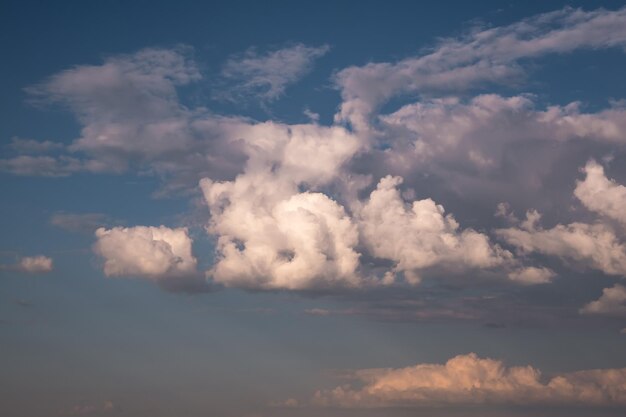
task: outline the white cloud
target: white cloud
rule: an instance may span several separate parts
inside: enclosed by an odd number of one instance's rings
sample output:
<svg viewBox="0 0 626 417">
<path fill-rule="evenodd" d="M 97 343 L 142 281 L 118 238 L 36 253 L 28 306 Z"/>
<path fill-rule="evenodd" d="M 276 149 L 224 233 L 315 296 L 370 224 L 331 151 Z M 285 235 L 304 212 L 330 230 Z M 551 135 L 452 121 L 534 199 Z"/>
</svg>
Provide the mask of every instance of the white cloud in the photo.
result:
<svg viewBox="0 0 626 417">
<path fill-rule="evenodd" d="M 528 285 L 545 284 L 552 282 L 552 279 L 556 276 L 555 272 L 547 268 L 543 267 L 524 267 L 513 271 L 508 274 L 509 279 L 513 281 L 524 285 Z"/>
<path fill-rule="evenodd" d="M 625 143 L 626 139 L 622 133 L 626 126 L 626 112 L 623 107 L 612 107 L 597 113 L 581 113 L 579 103 L 571 103 L 565 106 L 550 106 L 544 110 L 537 110 L 532 96 L 521 95 L 506 97 L 495 94 L 481 94 L 464 103 L 456 97 L 428 100 L 404 106 L 390 114 L 381 116 L 382 126 L 391 135 L 400 136 L 401 140 L 394 140 L 391 144 L 401 152 L 406 153 L 405 146 L 413 151 L 405 156 L 412 163 L 431 163 L 439 161 L 460 163 L 484 172 L 500 166 L 507 145 L 537 140 L 549 142 L 555 145 L 574 139 L 593 140 L 610 143 Z"/>
<path fill-rule="evenodd" d="M 501 404 L 534 405 L 542 404 L 599 406 L 626 405 L 626 369 L 611 369 L 589 370 L 557 375 L 543 382 L 540 371 L 530 366 L 507 367 L 500 361 L 487 358 L 480 358 L 474 353 L 454 357 L 443 364 L 420 364 L 406 368 L 392 369 L 367 369 L 354 372 L 355 385 L 342 385 L 330 390 L 318 391 L 313 400 L 316 405 L 348 407 L 352 408 L 408 406 L 432 406 L 458 404 Z"/>
<path fill-rule="evenodd" d="M 157 227 L 147 226 L 126 227 L 115 227 L 111 229 L 100 228 L 95 231 L 96 241 L 93 248 L 95 253 L 104 259 L 103 267 L 105 275 L 112 277 L 136 277 L 151 280 L 168 289 L 175 290 L 191 291 L 202 288 L 202 280 L 197 272 L 197 261 L 192 252 L 192 240 L 189 236 L 186 228 L 177 228 L 173 229 L 162 226 Z"/>
<path fill-rule="evenodd" d="M 81 135 L 57 155 L 18 155 L 0 160 L 0 170 L 22 175 L 65 176 L 78 172 L 118 173 L 133 169 L 165 178 L 167 188 L 173 190 L 195 186 L 202 176 L 215 175 L 221 178 L 231 177 L 238 172 L 243 157 L 237 149 L 237 138 L 229 133 L 233 126 L 247 123 L 242 119 L 215 116 L 203 108 L 189 109 L 180 102 L 177 92 L 177 87 L 201 80 L 201 75 L 192 57 L 192 48 L 179 47 L 171 49 L 144 49 L 132 54 L 108 57 L 101 65 L 79 65 L 56 74 L 28 90 L 33 100 L 48 104 L 57 103 L 68 107 L 81 125 Z M 34 149 L 42 151 L 55 145 L 31 141 L 17 140 L 12 148 L 19 153 L 30 153 Z"/>
<path fill-rule="evenodd" d="M 217 236 L 217 261 L 209 273 L 213 280 L 228 286 L 269 289 L 306 289 L 339 286 L 358 286 L 361 282 L 356 272 L 359 262 L 359 255 L 354 249 L 358 241 L 358 230 L 342 206 L 326 195 L 314 190 L 336 179 L 345 163 L 360 147 L 355 138 L 342 128 L 325 128 L 313 125 L 284 126 L 270 123 L 251 126 L 248 134 L 242 136 L 247 140 L 245 149 L 249 157 L 244 172 L 233 181 L 219 183 L 205 178 L 200 184 L 211 212 L 210 233 Z"/>
<path fill-rule="evenodd" d="M 626 226 L 626 187 L 617 183 L 613 180 L 607 178 L 604 172 L 604 168 L 595 161 L 590 160 L 583 169 L 587 177 L 582 181 L 578 181 L 574 193 L 577 198 L 590 210 L 618 221 Z"/>
<path fill-rule="evenodd" d="M 38 256 L 34 256 L 24 257 L 16 264 L 16 268 L 18 271 L 35 274 L 40 273 L 46 273 L 52 271 L 53 267 L 53 260 L 46 256 L 40 255 Z"/>
<path fill-rule="evenodd" d="M 402 178 L 387 176 L 381 180 L 360 212 L 360 228 L 364 243 L 372 255 L 391 260 L 395 262 L 394 272 L 403 272 L 407 281 L 411 283 L 419 283 L 419 272 L 428 268 L 439 267 L 450 269 L 489 268 L 504 264 L 512 259 L 512 255 L 498 246 L 492 244 L 487 236 L 471 229 L 462 230 L 452 215 L 445 215 L 444 208 L 430 199 L 414 201 L 410 204 L 404 201 L 397 187 L 402 183 Z"/>
<path fill-rule="evenodd" d="M 581 314 L 590 315 L 600 315 L 609 316 L 626 317 L 626 287 L 616 283 L 613 287 L 604 289 L 600 298 L 589 303 L 579 310 Z"/>
<path fill-rule="evenodd" d="M 296 45 L 262 54 L 257 53 L 253 48 L 243 54 L 231 57 L 222 68 L 222 77 L 235 84 L 220 94 L 232 99 L 251 96 L 266 101 L 274 101 L 284 94 L 287 86 L 295 82 L 308 73 L 312 67 L 313 61 L 327 53 L 330 48 L 326 45 L 318 47 L 309 47 L 301 44 Z"/>
<path fill-rule="evenodd" d="M 15 139 L 12 148 L 19 155 L 0 161 L 0 169 L 23 175 L 68 175 L 79 171 L 122 172 L 131 169 L 165 178 L 171 188 L 195 186 L 199 179 L 212 216 L 207 230 L 217 238 L 215 263 L 208 273 L 216 283 L 256 289 L 310 289 L 333 286 L 357 287 L 372 282 L 359 259 L 370 256 L 393 263 L 382 283 L 394 283 L 396 273 L 416 284 L 422 275 L 435 272 L 492 270 L 519 284 L 549 283 L 555 273 L 546 268 L 524 267 L 512 254 L 490 241 L 487 233 L 462 227 L 431 198 L 417 199 L 399 190 L 401 176 L 416 183 L 432 173 L 444 177 L 454 171 L 457 189 L 468 176 L 498 192 L 518 192 L 502 169 L 519 170 L 519 174 L 538 188 L 552 163 L 550 159 L 541 170 L 527 163 L 544 157 L 543 152 L 530 152 L 524 157 L 519 147 L 538 142 L 554 148 L 570 140 L 612 146 L 624 144 L 626 113 L 622 102 L 596 113 L 582 113 L 579 103 L 538 109 L 532 96 L 484 94 L 465 101 L 455 97 L 425 99 L 374 119 L 378 106 L 397 93 L 453 91 L 485 81 L 505 81 L 523 74 L 520 59 L 583 48 L 623 46 L 626 39 L 626 10 L 586 12 L 566 9 L 497 28 L 476 30 L 462 38 L 444 40 L 428 54 L 394 63 L 371 64 L 339 71 L 337 78 L 344 99 L 337 122 L 351 121 L 356 131 L 338 125 L 320 127 L 317 115 L 308 111 L 312 124 L 256 123 L 245 118 L 216 116 L 204 108 L 189 108 L 180 101 L 176 88 L 202 79 L 190 48 L 145 49 L 133 54 L 108 57 L 101 65 L 82 65 L 57 73 L 29 91 L 35 98 L 68 106 L 81 124 L 81 136 L 61 152 L 55 143 Z M 110 276 L 133 275 L 162 282 L 198 276 L 188 233 L 179 229 L 139 227 L 99 229 L 96 251 L 105 258 L 105 273 Z M 525 224 L 498 231 L 498 235 L 524 253 L 536 252 L 568 259 L 613 275 L 626 272 L 626 249 L 610 225 L 575 223 L 542 230 L 531 212 Z M 223 66 L 223 77 L 235 83 L 232 94 L 254 95 L 266 102 L 277 99 L 329 48 L 298 45 L 262 54 L 252 50 L 232 58 Z M 592 210 L 622 221 L 623 186 L 615 184 L 588 164 L 587 177 L 577 188 L 581 201 Z M 82 222 L 92 227 L 98 219 L 57 217 L 52 220 L 65 228 Z M 358 124 L 376 126 L 371 135 L 386 146 L 373 146 Z M 363 200 L 371 179 L 381 179 L 376 189 Z M 509 209 L 502 206 L 500 215 L 517 224 Z M 459 218 L 479 216 L 454 210 Z M 189 245 L 174 248 L 172 239 Z M 60 155 L 37 155 L 59 150 Z M 556 154 L 567 151 L 563 145 Z"/>
<path fill-rule="evenodd" d="M 476 30 L 461 38 L 444 40 L 426 55 L 405 59 L 396 63 L 371 63 L 361 67 L 349 67 L 339 72 L 336 81 L 342 92 L 343 101 L 337 119 L 350 121 L 358 130 L 368 130 L 368 118 L 379 105 L 399 93 L 451 90 L 463 89 L 487 82 L 501 82 L 520 78 L 524 73 L 519 61 L 525 58 L 532 58 L 547 54 L 568 52 L 582 48 L 606 48 L 624 46 L 626 41 L 626 8 L 615 11 L 599 10 L 587 12 L 577 9 L 565 8 L 559 11 L 541 14 L 506 26 Z"/>
<path fill-rule="evenodd" d="M 530 253 L 535 252 L 558 257 L 565 260 L 571 261 L 582 266 L 599 270 L 607 274 L 616 275 L 626 275 L 626 245 L 622 243 L 611 227 L 603 223 L 589 224 L 576 222 L 566 225 L 559 224 L 550 229 L 544 229 L 537 225 L 540 215 L 535 211 L 529 211 L 527 215 L 527 219 L 521 228 L 515 227 L 497 230 L 496 234 L 506 242 L 516 247 L 523 253 Z"/>
</svg>

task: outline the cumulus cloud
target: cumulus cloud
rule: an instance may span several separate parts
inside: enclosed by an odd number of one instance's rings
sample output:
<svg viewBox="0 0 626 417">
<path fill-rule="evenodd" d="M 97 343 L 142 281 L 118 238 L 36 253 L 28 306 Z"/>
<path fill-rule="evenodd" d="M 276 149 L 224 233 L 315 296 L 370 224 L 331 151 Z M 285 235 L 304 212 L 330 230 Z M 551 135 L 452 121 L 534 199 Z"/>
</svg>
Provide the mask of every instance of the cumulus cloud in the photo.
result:
<svg viewBox="0 0 626 417">
<path fill-rule="evenodd" d="M 420 364 L 410 367 L 394 369 L 372 369 L 360 370 L 353 373 L 354 384 L 347 384 L 328 390 L 318 391 L 313 400 L 315 404 L 323 406 L 337 406 L 354 408 L 408 406 L 432 406 L 458 404 L 571 405 L 599 406 L 626 405 L 626 368 L 587 370 L 557 375 L 544 381 L 539 370 L 530 366 L 519 366 L 507 367 L 501 361 L 479 357 L 473 353 L 454 357 L 443 364 Z"/>
<path fill-rule="evenodd" d="M 515 246 L 521 253 L 530 253 L 535 252 L 551 256 L 555 256 L 581 266 L 596 269 L 611 275 L 626 275 L 626 245 L 620 241 L 614 230 L 608 225 L 601 223 L 589 224 L 577 222 L 565 225 L 559 224 L 550 229 L 544 229 L 537 224 L 541 216 L 537 211 L 529 211 L 522 227 L 514 227 L 496 230 L 496 234 L 509 244 Z"/>
<path fill-rule="evenodd" d="M 600 298 L 589 303 L 579 310 L 581 314 L 590 315 L 598 315 L 622 317 L 626 317 L 626 287 L 616 283 L 613 287 L 604 289 Z"/>
<path fill-rule="evenodd" d="M 508 274 L 509 279 L 515 282 L 525 285 L 546 284 L 551 282 L 556 275 L 556 273 L 548 268 L 542 267 L 524 267 L 513 271 Z"/>
<path fill-rule="evenodd" d="M 244 172 L 233 181 L 221 182 L 204 179 L 200 184 L 211 213 L 209 232 L 217 236 L 217 259 L 209 274 L 214 281 L 229 286 L 270 289 L 306 289 L 339 286 L 357 286 L 361 283 L 356 272 L 359 262 L 359 255 L 355 250 L 358 240 L 357 227 L 341 205 L 323 193 L 313 191 L 335 179 L 344 164 L 359 148 L 359 143 L 349 132 L 339 127 L 327 128 L 311 125 L 284 126 L 266 122 L 252 127 L 252 134 L 243 136 L 255 139 L 246 144 L 246 151 L 249 156 Z"/>
<path fill-rule="evenodd" d="M 592 159 L 582 168 L 587 177 L 582 181 L 578 181 L 574 193 L 577 198 L 582 202 L 584 206 L 590 210 L 615 220 L 626 226 L 626 187 L 617 183 L 613 180 L 607 178 L 604 172 L 604 168 Z"/>
<path fill-rule="evenodd" d="M 95 231 L 96 241 L 93 248 L 95 253 L 104 259 L 103 269 L 106 276 L 113 277 L 136 277 L 150 280 L 169 290 L 176 291 L 199 291 L 205 288 L 206 284 L 197 271 L 197 261 L 192 252 L 192 240 L 189 236 L 186 228 L 177 228 L 173 229 L 162 226 L 157 227 L 147 226 L 137 226 L 133 227 L 115 227 L 111 229 L 100 228 Z"/>
<path fill-rule="evenodd" d="M 390 174 L 405 178 L 409 186 L 418 189 L 437 189 L 446 195 L 455 194 L 463 197 L 467 203 L 481 205 L 485 210 L 504 200 L 515 206 L 521 205 L 525 210 L 529 201 L 545 210 L 558 201 L 563 204 L 570 203 L 569 189 L 563 186 L 574 175 L 579 164 L 591 155 L 623 149 L 625 137 L 622 133 L 626 127 L 626 112 L 620 104 L 595 112 L 585 112 L 579 103 L 543 107 L 538 104 L 536 97 L 529 95 L 502 96 L 497 94 L 481 94 L 469 99 L 461 99 L 457 97 L 425 98 L 418 102 L 403 106 L 392 113 L 380 115 L 376 118 L 376 133 L 369 136 L 373 145 L 368 154 L 367 164 L 358 167 L 373 174 L 382 176 Z"/>
<path fill-rule="evenodd" d="M 192 49 L 182 46 L 169 49 L 149 48 L 130 54 L 106 57 L 100 65 L 80 65 L 55 74 L 27 91 L 35 101 L 65 105 L 81 124 L 80 136 L 67 145 L 16 138 L 9 147 L 15 154 L 0 161 L 0 169 L 20 175 L 64 176 L 83 171 L 98 173 L 130 171 L 159 176 L 170 190 L 200 186 L 211 215 L 207 230 L 216 240 L 215 262 L 207 274 L 214 283 L 245 288 L 302 290 L 395 283 L 398 279 L 415 284 L 429 274 L 478 276 L 482 270 L 521 285 L 550 283 L 556 273 L 547 268 L 528 266 L 491 240 L 475 208 L 462 209 L 444 186 L 452 184 L 461 198 L 515 202 L 502 193 L 517 194 L 528 201 L 518 182 L 540 189 L 558 157 L 566 161 L 572 147 L 589 159 L 588 151 L 602 147 L 620 148 L 625 144 L 626 112 L 621 102 L 594 113 L 584 112 L 580 102 L 544 107 L 531 95 L 482 94 L 465 100 L 455 96 L 459 90 L 489 82 L 506 82 L 524 75 L 523 63 L 529 58 L 583 48 L 604 48 L 625 46 L 626 10 L 588 12 L 567 8 L 502 27 L 476 29 L 464 37 L 443 40 L 428 53 L 394 63 L 380 63 L 342 69 L 335 78 L 343 97 L 335 125 L 320 126 L 317 114 L 307 111 L 311 124 L 263 123 L 237 116 L 219 116 L 204 108 L 186 106 L 177 90 L 203 79 Z M 107 276 L 137 276 L 165 285 L 202 283 L 187 230 L 149 227 L 112 228 L 95 215 L 60 214 L 50 220 L 60 228 L 98 228 L 95 250 L 103 259 Z M 495 233 L 521 254 L 540 253 L 616 275 L 626 272 L 626 248 L 610 224 L 565 223 L 546 229 L 538 226 L 538 213 L 531 212 L 522 223 L 511 213 L 510 207 L 502 206 L 499 212 L 512 226 Z M 254 49 L 232 57 L 223 65 L 221 74 L 232 94 L 270 102 L 282 96 L 329 48 L 298 45 L 261 54 Z M 588 178 L 578 183 L 576 195 L 592 211 L 622 222 L 623 186 L 610 180 L 591 163 L 584 169 Z M 397 95 L 423 93 L 419 101 L 379 115 L 380 105 Z M 557 194 L 567 189 L 558 184 L 545 192 Z M 442 203 L 455 214 L 445 212 Z"/>
<path fill-rule="evenodd" d="M 451 214 L 445 215 L 444 208 L 430 199 L 418 200 L 408 204 L 404 201 L 397 187 L 402 183 L 402 178 L 387 176 L 381 180 L 360 212 L 360 227 L 365 245 L 374 256 L 391 260 L 395 263 L 394 272 L 403 272 L 406 280 L 411 283 L 419 283 L 419 271 L 438 266 L 450 269 L 489 268 L 503 264 L 513 258 L 510 253 L 491 243 L 487 236 L 471 229 L 460 230 L 459 225 Z"/>
<path fill-rule="evenodd" d="M 516 264 L 511 253 L 492 243 L 487 235 L 468 229 L 462 230 L 452 215 L 446 215 L 442 206 L 429 199 L 406 203 L 398 188 L 402 180 L 397 177 L 384 177 L 366 201 L 361 201 L 355 192 L 341 193 L 347 207 L 321 191 L 333 184 L 342 191 L 351 180 L 345 166 L 363 147 L 358 137 L 341 127 L 324 127 L 309 124 L 288 126 L 272 123 L 263 123 L 242 128 L 240 133 L 248 159 L 243 172 L 232 181 L 216 181 L 206 178 L 200 184 L 211 214 L 208 231 L 217 238 L 215 265 L 207 272 L 214 282 L 241 288 L 306 290 L 333 287 L 357 287 L 366 285 L 393 284 L 400 276 L 409 284 L 418 284 L 423 272 L 466 272 L 473 269 L 514 268 Z M 371 273 L 360 266 L 361 248 L 374 257 L 394 262 L 393 269 L 384 274 Z M 551 277 L 548 271 L 528 270 L 515 278 L 526 283 L 544 281 Z"/>
<path fill-rule="evenodd" d="M 326 45 L 315 47 L 311 47 L 301 44 L 297 44 L 292 46 L 260 54 L 256 50 L 251 49 L 242 54 L 231 57 L 224 65 L 221 75 L 230 84 L 227 92 L 220 93 L 230 99 L 252 97 L 265 101 L 274 101 L 283 95 L 288 85 L 292 84 L 308 73 L 314 61 L 327 53 L 330 48 Z"/>
</svg>

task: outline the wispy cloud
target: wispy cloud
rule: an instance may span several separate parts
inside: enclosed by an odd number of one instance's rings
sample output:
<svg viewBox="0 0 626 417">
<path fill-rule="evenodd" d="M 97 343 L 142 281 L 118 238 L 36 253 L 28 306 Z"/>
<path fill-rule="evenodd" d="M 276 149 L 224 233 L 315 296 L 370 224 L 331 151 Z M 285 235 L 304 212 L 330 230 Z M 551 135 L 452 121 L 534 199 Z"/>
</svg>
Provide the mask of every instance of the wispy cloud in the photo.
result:
<svg viewBox="0 0 626 417">
<path fill-rule="evenodd" d="M 288 47 L 267 52 L 261 53 L 254 49 L 250 49 L 242 54 L 233 56 L 224 64 L 221 75 L 229 87 L 219 92 L 219 96 L 232 100 L 243 99 L 243 100 L 254 99 L 264 102 L 275 101 L 285 94 L 286 88 L 297 81 L 311 71 L 314 61 L 327 53 L 330 49 L 328 45 L 313 47 L 300 44 L 296 44 Z"/>
<path fill-rule="evenodd" d="M 79 233 L 92 234 L 100 227 L 104 226 L 108 226 L 113 223 L 119 223 L 103 213 L 79 213 L 57 212 L 52 215 L 49 220 L 50 224 L 61 229 L 71 232 Z"/>
<path fill-rule="evenodd" d="M 463 37 L 445 39 L 435 46 L 430 53 L 405 59 L 396 63 L 373 63 L 360 67 L 351 67 L 344 69 L 337 74 L 336 80 L 344 99 L 337 119 L 351 122 L 356 127 L 366 130 L 370 115 L 378 106 L 395 95 L 413 92 L 442 91 L 457 91 L 485 83 L 506 82 L 522 78 L 525 72 L 520 61 L 526 58 L 534 58 L 553 53 L 564 53 L 583 48 L 594 49 L 626 46 L 626 8 L 615 11 L 599 10 L 586 12 L 579 9 L 566 8 L 556 11 L 542 14 L 505 26 L 475 30 Z"/>
</svg>

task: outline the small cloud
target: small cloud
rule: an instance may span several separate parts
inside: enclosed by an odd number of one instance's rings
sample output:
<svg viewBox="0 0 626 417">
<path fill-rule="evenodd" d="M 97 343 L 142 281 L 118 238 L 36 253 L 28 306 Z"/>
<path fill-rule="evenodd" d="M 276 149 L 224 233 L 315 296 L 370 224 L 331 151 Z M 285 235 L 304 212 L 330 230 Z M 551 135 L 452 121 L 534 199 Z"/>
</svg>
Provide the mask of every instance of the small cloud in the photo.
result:
<svg viewBox="0 0 626 417">
<path fill-rule="evenodd" d="M 615 284 L 613 287 L 604 289 L 600 298 L 587 304 L 579 310 L 580 314 L 587 315 L 595 315 L 619 317 L 626 317 L 626 286 L 619 284 Z"/>
<path fill-rule="evenodd" d="M 49 141 L 39 141 L 35 140 L 16 137 L 11 137 L 11 143 L 6 146 L 12 150 L 20 154 L 35 154 L 46 153 L 63 149 L 64 145 L 61 143 Z"/>
<path fill-rule="evenodd" d="M 316 316 L 327 316 L 332 314 L 333 313 L 331 310 L 318 308 L 312 308 L 314 309 L 310 309 L 304 310 L 305 314 Z"/>
<path fill-rule="evenodd" d="M 69 415 L 98 415 L 107 414 L 119 411 L 119 407 L 115 405 L 112 401 L 108 400 L 103 403 L 98 405 L 90 404 L 82 404 L 74 405 L 69 411 Z"/>
<path fill-rule="evenodd" d="M 283 95 L 288 85 L 293 84 L 309 72 L 314 60 L 326 54 L 330 48 L 326 45 L 311 47 L 301 44 L 261 54 L 254 49 L 250 49 L 239 55 L 232 56 L 223 67 L 221 76 L 230 87 L 226 90 L 219 93 L 222 97 L 232 100 L 239 98 L 253 97 L 266 102 L 275 101 Z"/>
<path fill-rule="evenodd" d="M 46 273 L 52 271 L 53 267 L 53 261 L 51 258 L 41 255 L 37 256 L 27 257 L 22 258 L 17 265 L 17 269 L 22 272 L 31 273 L 35 274 L 38 273 Z"/>
<path fill-rule="evenodd" d="M 0 270 L 12 271 L 35 274 L 46 273 L 53 271 L 53 260 L 49 257 L 41 255 L 35 256 L 28 256 L 20 258 L 15 264 L 0 264 Z"/>
<path fill-rule="evenodd" d="M 192 252 L 192 240 L 186 228 L 179 228 L 173 229 L 163 226 L 156 227 L 148 226 L 137 226 L 133 227 L 115 227 L 111 229 L 99 228 L 95 231 L 96 241 L 93 248 L 95 253 L 104 259 L 103 271 L 107 277 L 135 277 L 153 281 L 163 288 L 169 291 L 202 292 L 210 290 L 205 280 L 197 270 L 197 260 Z"/>
<path fill-rule="evenodd" d="M 100 227 L 107 226 L 114 222 L 102 213 L 71 213 L 59 212 L 52 215 L 49 220 L 50 224 L 54 226 L 70 232 L 83 233 L 91 234 Z"/>
<path fill-rule="evenodd" d="M 309 109 L 310 108 L 305 108 L 303 112 L 304 115 L 313 123 L 318 123 L 320 119 L 320 117 L 319 113 L 314 112 Z"/>
</svg>

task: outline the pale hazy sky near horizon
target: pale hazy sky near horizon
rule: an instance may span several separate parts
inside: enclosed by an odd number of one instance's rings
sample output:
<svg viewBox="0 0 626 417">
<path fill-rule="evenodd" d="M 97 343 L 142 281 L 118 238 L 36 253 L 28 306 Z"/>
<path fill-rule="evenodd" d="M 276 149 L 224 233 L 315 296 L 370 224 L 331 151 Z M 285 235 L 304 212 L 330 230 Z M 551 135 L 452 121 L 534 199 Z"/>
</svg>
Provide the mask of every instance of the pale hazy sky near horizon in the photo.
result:
<svg viewBox="0 0 626 417">
<path fill-rule="evenodd" d="M 622 416 L 626 410 L 626 5 L 624 1 L 461 2 L 364 1 L 360 2 L 198 2 L 151 1 L 63 2 L 6 1 L 0 2 L 0 44 L 4 56 L 0 71 L 0 414 L 13 417 L 281 417 Z"/>
</svg>

